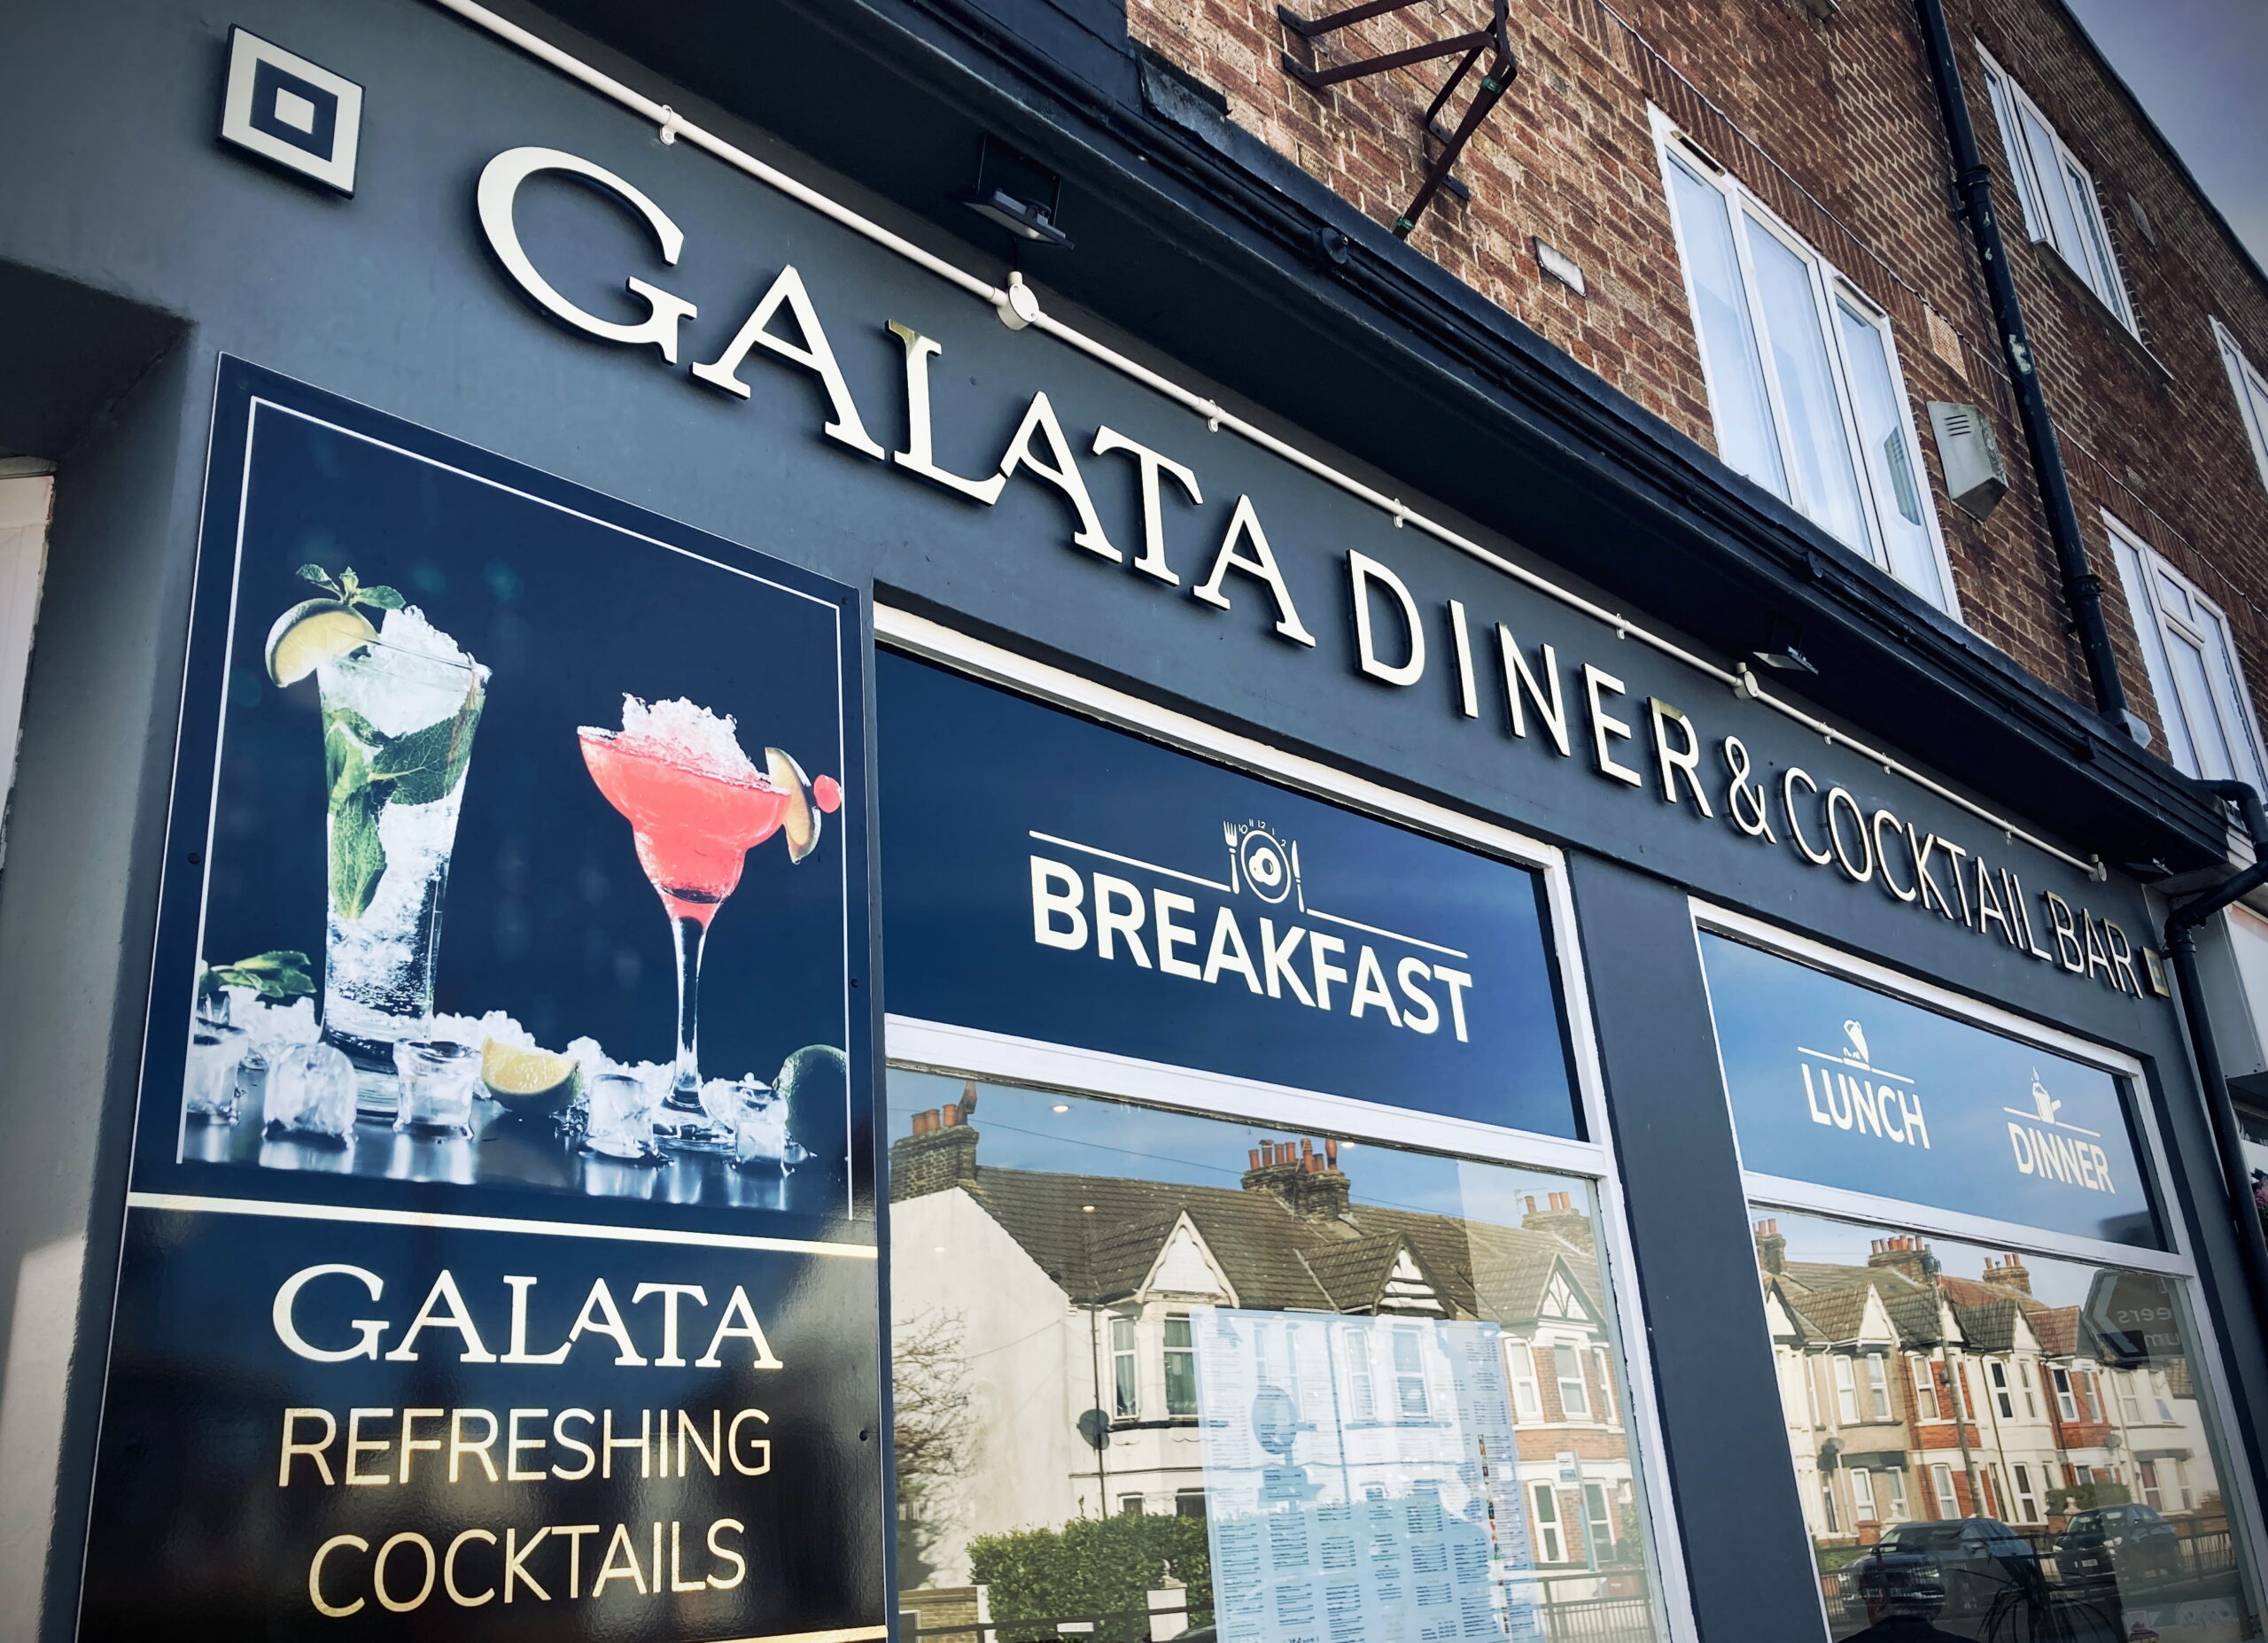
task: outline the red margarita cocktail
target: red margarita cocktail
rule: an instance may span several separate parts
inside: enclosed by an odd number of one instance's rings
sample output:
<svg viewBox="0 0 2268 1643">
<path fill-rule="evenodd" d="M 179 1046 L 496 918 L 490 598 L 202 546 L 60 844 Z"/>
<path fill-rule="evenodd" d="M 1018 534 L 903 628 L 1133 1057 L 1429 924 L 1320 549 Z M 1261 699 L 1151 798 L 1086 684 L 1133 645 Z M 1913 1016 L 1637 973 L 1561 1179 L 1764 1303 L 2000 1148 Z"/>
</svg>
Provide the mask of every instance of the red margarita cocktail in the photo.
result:
<svg viewBox="0 0 2268 1643">
<path fill-rule="evenodd" d="M 719 1132 L 702 1106 L 697 1048 L 698 982 L 705 941 L 718 909 L 741 882 L 746 852 L 785 827 L 793 860 L 800 861 L 817 847 L 820 812 L 835 809 L 840 787 L 824 775 L 807 787 L 800 765 L 776 748 L 765 749 L 768 770 L 758 771 L 736 742 L 734 721 L 680 699 L 650 704 L 625 695 L 621 731 L 581 726 L 578 736 L 584 761 L 602 796 L 631 824 L 637 856 L 672 922 L 679 994 L 677 1047 L 671 1089 L 656 1130 L 664 1139 L 695 1147 L 720 1144 Z"/>
</svg>

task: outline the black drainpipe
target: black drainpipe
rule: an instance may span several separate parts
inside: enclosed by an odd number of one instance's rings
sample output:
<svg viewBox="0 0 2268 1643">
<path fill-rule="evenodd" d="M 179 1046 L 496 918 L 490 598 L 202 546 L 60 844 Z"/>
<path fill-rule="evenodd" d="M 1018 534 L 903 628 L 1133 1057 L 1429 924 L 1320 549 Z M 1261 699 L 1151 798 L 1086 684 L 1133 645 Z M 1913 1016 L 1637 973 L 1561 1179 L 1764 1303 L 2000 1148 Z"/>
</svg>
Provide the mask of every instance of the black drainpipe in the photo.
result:
<svg viewBox="0 0 2268 1643">
<path fill-rule="evenodd" d="M 2010 371 L 2019 413 L 2059 560 L 2066 598 L 2080 641 L 2097 709 L 2124 733 L 2146 743 L 2148 731 L 2130 711 L 2101 609 L 2101 578 L 2092 570 L 2054 425 L 2041 386 L 1990 191 L 1990 176 L 1980 152 L 1941 0 L 1917 0 L 1930 66 L 1956 167 L 1958 187 L 1984 273 L 1995 322 Z"/>
<path fill-rule="evenodd" d="M 2239 781 L 2214 780 L 2199 785 L 2240 809 L 2255 852 L 2255 863 L 2217 887 L 2177 908 L 2166 919 L 2165 938 L 2203 1091 L 2256 1321 L 2268 1329 L 2268 1240 L 2252 1196 L 2239 1128 L 2211 1027 L 2199 973 L 2194 930 L 2268 880 L 2268 812 L 2253 787 Z"/>
</svg>

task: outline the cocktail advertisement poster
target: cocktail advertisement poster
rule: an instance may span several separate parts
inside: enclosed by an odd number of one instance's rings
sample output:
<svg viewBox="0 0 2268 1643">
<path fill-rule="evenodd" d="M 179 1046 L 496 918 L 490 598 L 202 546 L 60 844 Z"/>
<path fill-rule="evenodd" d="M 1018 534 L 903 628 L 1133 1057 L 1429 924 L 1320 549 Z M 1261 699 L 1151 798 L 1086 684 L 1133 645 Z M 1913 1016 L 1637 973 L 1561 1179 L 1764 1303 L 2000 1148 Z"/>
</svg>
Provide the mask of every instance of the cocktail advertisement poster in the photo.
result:
<svg viewBox="0 0 2268 1643">
<path fill-rule="evenodd" d="M 626 1206 L 748 1212 L 713 1224 L 843 1220 L 867 1197 L 865 872 L 857 607 L 848 588 L 233 364 L 225 368 L 143 1096 L 142 1161 L 205 1165 L 198 1191 L 392 1204 L 544 1216 Z"/>
<path fill-rule="evenodd" d="M 864 615 L 858 593 L 760 552 L 695 531 L 229 359 L 221 361 L 130 1183 L 89 1523 L 81 1637 L 756 1639 L 885 1637 L 879 1369 Z"/>
</svg>

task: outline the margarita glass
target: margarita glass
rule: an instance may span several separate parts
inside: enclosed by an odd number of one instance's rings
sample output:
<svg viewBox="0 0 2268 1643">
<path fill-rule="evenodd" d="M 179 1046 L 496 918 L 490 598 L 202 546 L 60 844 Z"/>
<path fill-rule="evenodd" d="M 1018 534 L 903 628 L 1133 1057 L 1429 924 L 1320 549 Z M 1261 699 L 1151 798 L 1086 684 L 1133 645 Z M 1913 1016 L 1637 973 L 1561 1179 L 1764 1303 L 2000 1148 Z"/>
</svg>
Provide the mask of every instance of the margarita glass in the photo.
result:
<svg viewBox="0 0 2268 1643">
<path fill-rule="evenodd" d="M 621 732 L 581 726 L 578 734 L 584 760 L 601 794 L 631 824 L 638 860 L 660 899 L 672 931 L 678 988 L 677 1042 L 670 1089 L 656 1119 L 656 1134 L 687 1145 L 729 1145 L 730 1134 L 712 1121 L 702 1105 L 697 1044 L 699 977 L 706 938 L 718 910 L 741 881 L 746 852 L 780 829 L 792 807 L 805 805 L 800 786 L 779 782 L 754 767 L 734 739 L 734 721 L 681 700 L 649 704 L 625 696 Z"/>
</svg>

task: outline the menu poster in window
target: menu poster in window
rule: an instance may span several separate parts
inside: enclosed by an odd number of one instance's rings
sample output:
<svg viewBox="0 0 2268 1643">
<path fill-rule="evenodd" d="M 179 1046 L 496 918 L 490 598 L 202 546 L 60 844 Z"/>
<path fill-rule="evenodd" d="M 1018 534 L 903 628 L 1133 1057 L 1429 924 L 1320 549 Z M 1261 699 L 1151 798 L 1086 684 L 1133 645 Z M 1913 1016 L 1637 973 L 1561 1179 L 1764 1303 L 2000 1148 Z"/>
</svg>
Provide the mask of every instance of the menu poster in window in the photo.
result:
<svg viewBox="0 0 2268 1643">
<path fill-rule="evenodd" d="M 1911 1202 L 2106 1242 L 2162 1249 L 2164 1241 L 2119 1081 L 2112 1073 L 1711 932 L 1700 937 L 1718 1042 L 1744 1169 L 1754 1173 Z"/>
<path fill-rule="evenodd" d="M 1450 1643 L 1450 1639 L 1540 1639 L 1534 1565 L 1518 1499 L 1513 1433 L 1496 1324 L 1418 1319 L 1309 1319 L 1277 1313 L 1202 1307 L 1192 1311 L 1216 1623 L 1224 1643 Z"/>
</svg>

